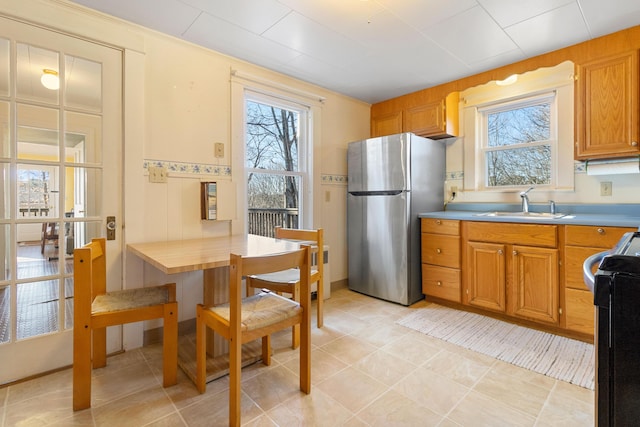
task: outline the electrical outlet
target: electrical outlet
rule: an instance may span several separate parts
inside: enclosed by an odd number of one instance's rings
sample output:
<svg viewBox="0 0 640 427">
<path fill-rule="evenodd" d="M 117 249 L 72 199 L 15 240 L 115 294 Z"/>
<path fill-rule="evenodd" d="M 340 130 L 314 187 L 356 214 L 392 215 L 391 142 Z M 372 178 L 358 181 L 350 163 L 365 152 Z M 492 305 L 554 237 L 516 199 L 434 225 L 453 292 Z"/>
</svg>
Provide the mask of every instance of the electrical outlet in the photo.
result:
<svg viewBox="0 0 640 427">
<path fill-rule="evenodd" d="M 154 183 L 167 183 L 167 173 L 166 168 L 159 166 L 149 166 L 149 182 Z"/>
<path fill-rule="evenodd" d="M 601 182 L 601 196 L 612 196 L 612 182 Z"/>
<path fill-rule="evenodd" d="M 224 144 L 219 142 L 214 144 L 214 154 L 216 158 L 223 158 L 224 156 Z"/>
</svg>

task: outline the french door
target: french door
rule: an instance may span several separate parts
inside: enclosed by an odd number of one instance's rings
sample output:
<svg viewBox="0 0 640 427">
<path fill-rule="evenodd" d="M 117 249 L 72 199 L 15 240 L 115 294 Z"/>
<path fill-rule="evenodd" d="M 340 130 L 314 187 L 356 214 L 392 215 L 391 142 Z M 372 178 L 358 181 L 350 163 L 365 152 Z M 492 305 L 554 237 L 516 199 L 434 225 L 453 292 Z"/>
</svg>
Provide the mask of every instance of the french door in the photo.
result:
<svg viewBox="0 0 640 427">
<path fill-rule="evenodd" d="M 93 238 L 105 235 L 105 216 L 121 218 L 122 194 L 122 51 L 0 16 L 0 201 L 0 278 L 0 384 L 12 381 L 72 364 L 73 292 L 73 249 L 83 245 Z M 108 242 L 108 289 L 121 289 L 122 277 L 120 234 L 117 230 L 115 241 Z M 108 351 L 115 351 L 121 347 L 121 329 L 111 328 L 108 334 Z"/>
</svg>

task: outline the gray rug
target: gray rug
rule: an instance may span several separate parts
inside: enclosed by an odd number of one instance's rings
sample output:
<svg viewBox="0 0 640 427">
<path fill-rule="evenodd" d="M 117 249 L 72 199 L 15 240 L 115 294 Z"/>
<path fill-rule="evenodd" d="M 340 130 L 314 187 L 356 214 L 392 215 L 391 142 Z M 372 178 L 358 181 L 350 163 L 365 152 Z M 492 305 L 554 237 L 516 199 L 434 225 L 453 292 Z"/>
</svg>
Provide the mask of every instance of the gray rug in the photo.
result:
<svg viewBox="0 0 640 427">
<path fill-rule="evenodd" d="M 434 304 L 419 308 L 396 322 L 401 325 L 460 346 L 539 373 L 593 390 L 595 374 L 595 352 L 592 344 L 516 325 L 473 313 L 452 309 Z"/>
</svg>

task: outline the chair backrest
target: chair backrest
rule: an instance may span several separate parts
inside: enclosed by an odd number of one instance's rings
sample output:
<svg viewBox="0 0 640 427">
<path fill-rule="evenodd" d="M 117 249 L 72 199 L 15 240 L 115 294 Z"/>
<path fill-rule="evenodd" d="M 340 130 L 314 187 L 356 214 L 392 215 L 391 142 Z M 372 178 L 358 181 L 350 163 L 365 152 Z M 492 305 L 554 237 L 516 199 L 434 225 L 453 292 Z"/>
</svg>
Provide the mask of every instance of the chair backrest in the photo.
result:
<svg viewBox="0 0 640 427">
<path fill-rule="evenodd" d="M 94 238 L 92 242 L 80 248 L 74 249 L 74 309 L 79 310 L 84 309 L 90 312 L 91 308 L 91 303 L 96 295 L 100 295 L 106 293 L 106 242 L 105 238 Z"/>
<path fill-rule="evenodd" d="M 284 228 L 279 226 L 275 228 L 275 237 L 281 239 L 294 240 L 298 241 L 313 242 L 317 248 L 317 270 L 322 276 L 324 261 L 324 256 L 323 229 L 321 228 L 316 230 L 306 229 L 300 229 Z"/>
</svg>

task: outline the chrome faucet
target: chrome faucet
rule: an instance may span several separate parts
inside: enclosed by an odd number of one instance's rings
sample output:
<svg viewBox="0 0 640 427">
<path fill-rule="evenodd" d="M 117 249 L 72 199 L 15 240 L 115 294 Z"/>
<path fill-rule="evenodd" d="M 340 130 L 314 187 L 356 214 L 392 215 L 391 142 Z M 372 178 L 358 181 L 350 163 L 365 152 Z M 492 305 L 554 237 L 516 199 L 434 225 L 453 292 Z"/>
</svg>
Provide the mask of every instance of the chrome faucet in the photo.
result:
<svg viewBox="0 0 640 427">
<path fill-rule="evenodd" d="M 532 186 L 525 191 L 523 191 L 519 194 L 522 199 L 522 212 L 527 213 L 529 212 L 529 205 L 528 192 L 535 188 Z"/>
</svg>

